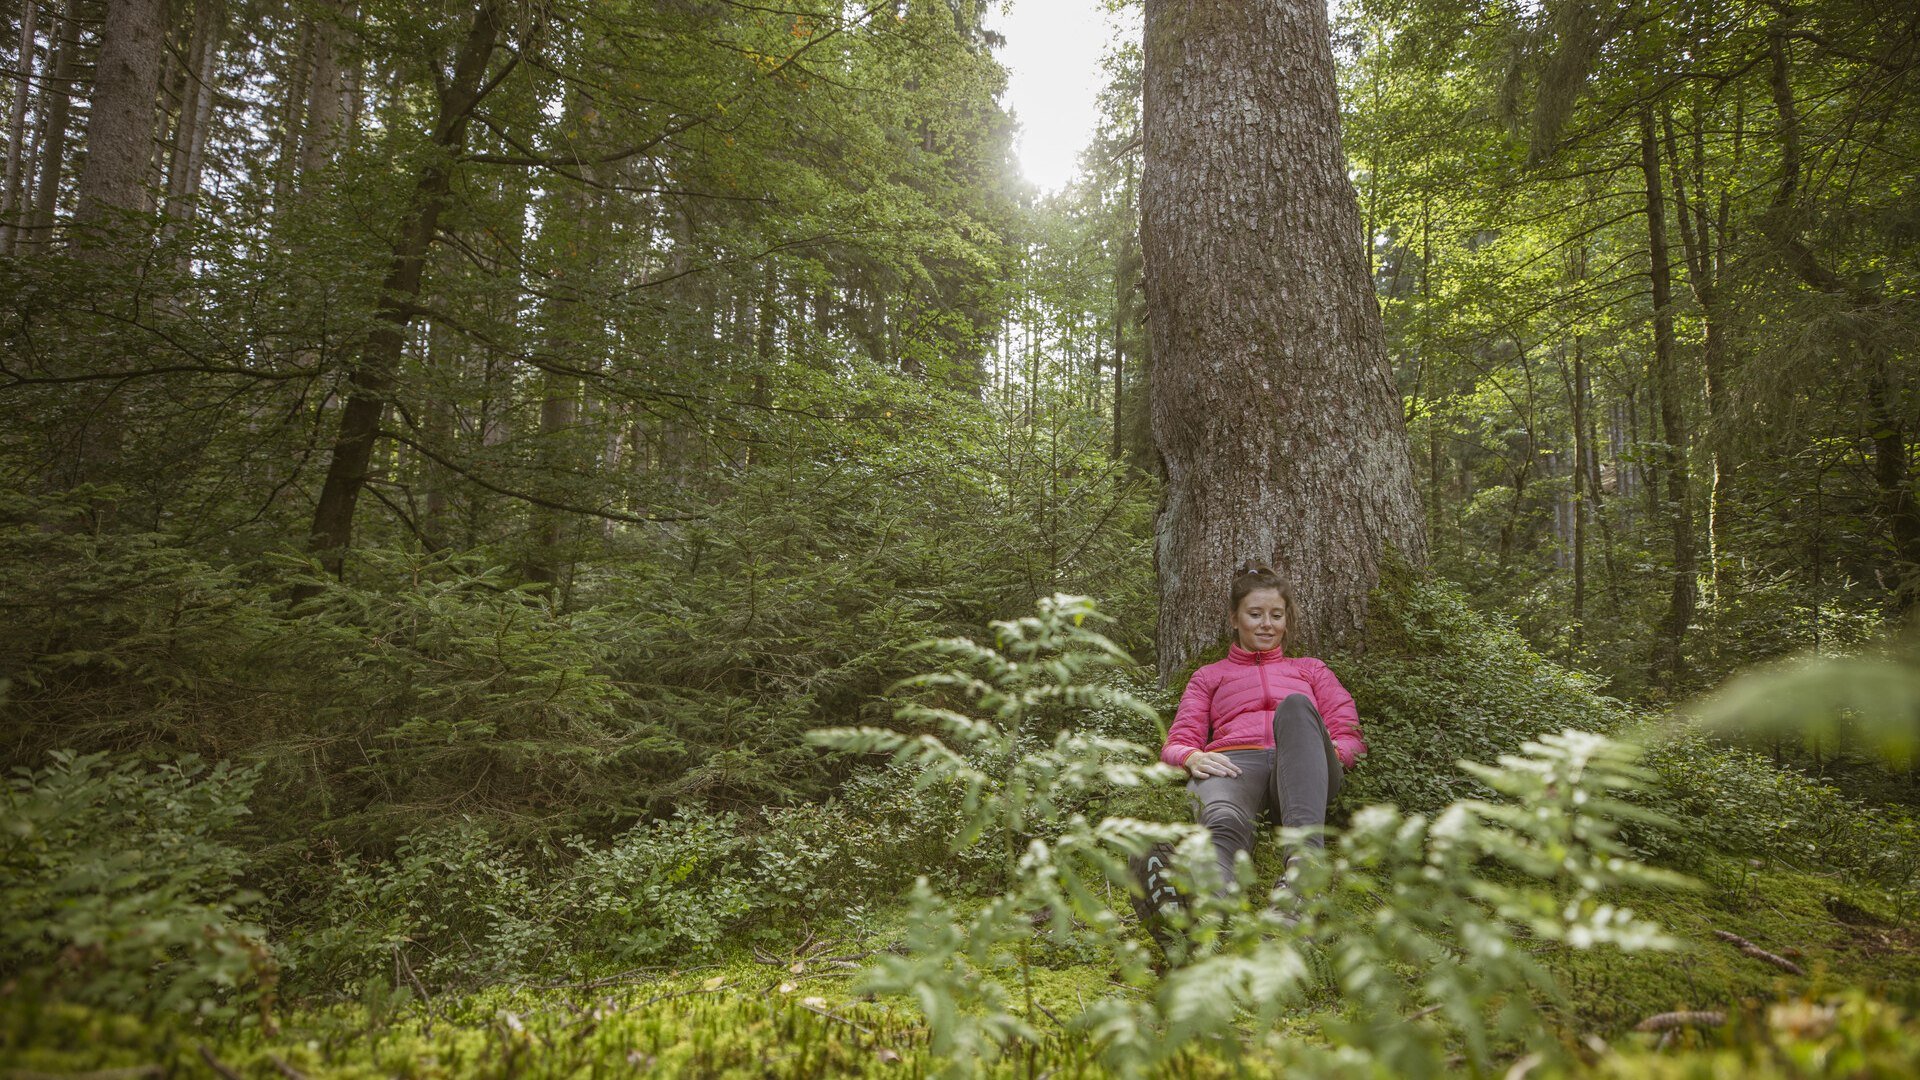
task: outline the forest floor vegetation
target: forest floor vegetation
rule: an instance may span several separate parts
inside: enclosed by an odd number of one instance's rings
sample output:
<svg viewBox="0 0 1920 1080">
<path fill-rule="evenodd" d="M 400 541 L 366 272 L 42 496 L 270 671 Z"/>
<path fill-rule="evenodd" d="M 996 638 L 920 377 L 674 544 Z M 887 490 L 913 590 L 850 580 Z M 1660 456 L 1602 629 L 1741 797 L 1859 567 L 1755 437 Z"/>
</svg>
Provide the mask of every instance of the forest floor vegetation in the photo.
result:
<svg viewBox="0 0 1920 1080">
<path fill-rule="evenodd" d="M 898 945 L 907 911 L 896 908 L 852 925 L 790 927 L 781 946 L 727 950 L 708 962 L 502 985 L 457 994 L 371 980 L 356 999 L 297 1007 L 275 1017 L 273 1029 L 133 1016 L 36 999 L 13 987 L 0 1000 L 0 1042 L 9 1076 L 422 1077 L 913 1077 L 940 1073 L 922 1010 L 907 997 L 864 993 L 850 957 Z M 1825 876 L 1725 860 L 1709 868 L 1705 889 L 1642 891 L 1625 898 L 1684 942 L 1679 953 L 1624 955 L 1551 947 L 1540 954 L 1568 991 L 1568 1011 L 1555 1018 L 1559 1037 L 1575 1050 L 1569 1066 L 1533 1076 L 1718 1076 L 1731 1067 L 1750 1077 L 1909 1076 L 1920 1066 L 1919 934 L 1860 904 L 1872 901 Z M 983 1076 L 1109 1076 L 1090 1034 L 1061 1026 L 1090 998 L 1114 991 L 1144 997 L 1149 984 L 1121 984 L 1113 971 L 1059 954 L 1037 957 L 1024 1011 L 1040 1037 L 982 1069 Z M 1339 995 L 1327 985 L 1304 1007 L 1230 1056 L 1202 1043 L 1167 1060 L 1159 1074 L 1186 1077 L 1262 1075 L 1287 1064 L 1286 1044 L 1323 1042 L 1322 1009 Z M 1806 972 L 1794 976 L 1713 936 L 1725 931 L 1789 957 Z M 1637 1032 L 1635 1026 L 1664 1015 L 1675 1026 Z"/>
<path fill-rule="evenodd" d="M 1334 810 L 1331 858 L 1314 865 L 1298 930 L 1254 907 L 1207 911 L 1164 958 L 1128 913 L 1124 855 L 1150 841 L 1202 845 L 1171 772 L 1150 761 L 1165 703 L 1099 628 L 1105 618 L 1085 599 L 1059 595 L 980 641 L 946 637 L 906 651 L 923 669 L 896 687 L 893 724 L 815 732 L 843 773 L 832 797 L 744 813 L 685 801 L 673 815 L 528 845 L 520 823 L 424 821 L 385 851 L 294 835 L 262 796 L 261 765 L 62 752 L 7 781 L 3 824 L 6 979 L 0 986 L 0 1068 L 9 1076 L 438 1076 L 1239 1075 L 1283 1067 L 1300 1076 L 1415 1076 L 1516 1069 L 1530 1076 L 1909 1075 L 1920 1062 L 1920 938 L 1913 925 L 1920 831 L 1905 807 L 1867 803 L 1735 743 L 1658 725 L 1529 649 L 1507 623 L 1474 613 L 1451 586 L 1393 577 L 1376 596 L 1381 647 L 1341 663 L 1370 718 L 1373 755 Z M 457 621 L 474 605 L 538 638 L 538 612 L 516 617 L 511 597 L 474 593 L 421 620 Z M 1263 844 L 1244 881 L 1272 882 L 1279 849 Z M 409 728 L 392 745 L 422 754 L 432 741 Z"/>
</svg>

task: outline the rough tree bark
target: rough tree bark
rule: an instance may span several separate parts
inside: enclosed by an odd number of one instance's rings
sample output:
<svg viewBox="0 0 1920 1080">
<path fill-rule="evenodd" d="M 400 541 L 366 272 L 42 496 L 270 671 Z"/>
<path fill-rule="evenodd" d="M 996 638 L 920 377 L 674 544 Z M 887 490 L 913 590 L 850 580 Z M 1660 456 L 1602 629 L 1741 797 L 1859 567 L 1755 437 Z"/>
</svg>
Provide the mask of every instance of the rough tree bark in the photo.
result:
<svg viewBox="0 0 1920 1080">
<path fill-rule="evenodd" d="M 1728 422 L 1728 379 L 1733 367 L 1732 352 L 1725 329 L 1729 321 L 1722 285 L 1730 220 L 1730 198 L 1723 186 L 1716 215 L 1708 215 L 1704 137 L 1698 114 L 1690 131 L 1691 168 L 1682 167 L 1671 111 L 1663 108 L 1662 124 L 1675 207 L 1689 285 L 1699 309 L 1703 329 L 1702 354 L 1706 385 L 1712 476 L 1709 495 L 1706 533 L 1710 594 L 1716 604 L 1722 593 L 1722 574 L 1732 574 L 1732 564 L 1723 557 L 1728 505 L 1732 498 L 1736 467 L 1725 429 Z M 1741 118 L 1737 111 L 1734 136 L 1736 163 L 1738 159 Z M 1688 195 L 1689 172 L 1694 194 Z"/>
<path fill-rule="evenodd" d="M 1247 558 L 1269 559 L 1296 584 L 1304 618 L 1289 643 L 1296 652 L 1363 645 L 1367 593 L 1377 582 L 1387 549 L 1423 563 L 1426 543 L 1397 391 L 1387 362 L 1380 314 L 1369 276 L 1356 195 L 1346 174 L 1325 5 L 1315 0 L 1147 0 L 1145 29 L 1145 169 L 1141 194 L 1148 324 L 1154 364 L 1152 426 L 1168 478 L 1157 529 L 1159 672 L 1169 679 L 1224 635 L 1227 587 L 1235 564 Z"/>
<path fill-rule="evenodd" d="M 98 246 L 116 213 L 147 213 L 153 206 L 147 181 L 154 150 L 155 113 L 160 86 L 167 22 L 167 0 L 108 0 L 86 135 L 86 154 L 77 183 L 77 200 L 73 222 L 76 240 L 84 249 Z"/>
<path fill-rule="evenodd" d="M 187 57 L 185 90 L 169 164 L 166 207 L 168 218 L 177 223 L 188 221 L 194 215 L 216 95 L 214 87 L 220 42 L 221 13 L 216 0 L 200 0 L 194 6 L 194 16 Z"/>
<path fill-rule="evenodd" d="M 483 79 L 500 30 L 494 3 L 482 3 L 456 55 L 451 76 L 442 83 L 430 138 L 435 150 L 418 174 L 410 210 L 402 223 L 392 250 L 374 330 L 369 333 L 350 377 L 350 388 L 310 531 L 310 545 L 329 574 L 339 575 L 350 540 L 355 509 L 364 484 L 383 409 L 402 355 L 415 304 L 421 289 L 425 259 L 450 193 L 456 156 L 464 145 L 470 115 L 483 94 Z M 311 594 L 311 589 L 296 590 L 296 600 Z"/>
</svg>

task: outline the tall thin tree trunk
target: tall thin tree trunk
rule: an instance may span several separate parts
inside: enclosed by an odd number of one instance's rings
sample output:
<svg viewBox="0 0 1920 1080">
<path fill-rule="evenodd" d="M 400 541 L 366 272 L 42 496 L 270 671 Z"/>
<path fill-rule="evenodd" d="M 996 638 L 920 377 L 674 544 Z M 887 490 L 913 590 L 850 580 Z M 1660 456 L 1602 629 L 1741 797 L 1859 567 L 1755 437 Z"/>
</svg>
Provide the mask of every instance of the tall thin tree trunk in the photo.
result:
<svg viewBox="0 0 1920 1080">
<path fill-rule="evenodd" d="M 550 372 L 545 377 L 546 387 L 540 410 L 539 428 L 541 445 L 540 456 L 555 474 L 564 467 L 569 434 L 577 423 L 578 377 Z M 566 535 L 566 516 L 558 508 L 542 507 L 536 511 L 535 551 L 524 569 L 528 581 L 555 587 L 562 579 L 561 563 Z"/>
<path fill-rule="evenodd" d="M 465 135 L 499 31 L 494 3 L 488 0 L 477 8 L 470 28 L 456 56 L 451 77 L 442 86 L 430 137 L 437 153 L 426 161 L 416 179 L 414 197 L 391 253 L 375 328 L 369 333 L 350 377 L 350 388 L 310 530 L 310 543 L 328 573 L 340 575 L 351 538 L 355 508 L 364 486 L 381 415 L 401 359 L 414 306 L 421 289 L 425 259 L 450 194 L 455 160 L 465 142 Z M 296 591 L 296 600 L 312 593 L 310 588 Z"/>
<path fill-rule="evenodd" d="M 1716 604 L 1721 594 L 1726 506 L 1733 493 L 1734 463 L 1726 447 L 1727 399 L 1726 381 L 1731 363 L 1725 330 L 1727 318 L 1720 290 L 1721 255 L 1704 203 L 1705 180 L 1703 140 L 1697 124 L 1693 132 L 1693 195 L 1690 199 L 1685 174 L 1679 157 L 1671 109 L 1663 111 L 1662 122 L 1667 161 L 1673 184 L 1673 197 L 1691 291 L 1699 308 L 1703 327 L 1702 357 L 1705 375 L 1712 473 L 1707 520 L 1708 570 L 1711 596 Z"/>
<path fill-rule="evenodd" d="M 159 65 L 157 100 L 148 147 L 148 163 L 142 183 L 150 209 L 156 205 L 164 209 L 168 167 L 178 126 L 186 120 L 184 107 L 190 50 L 187 42 L 169 43 L 170 27 L 163 31 L 163 47 Z"/>
<path fill-rule="evenodd" d="M 754 317 L 754 361 L 749 400 L 757 409 L 766 410 L 772 407 L 771 375 L 774 369 L 779 318 L 779 294 L 774 264 L 770 258 L 764 262 L 758 295 L 752 305 Z M 749 441 L 747 448 L 747 463 L 750 468 L 765 459 L 756 441 Z"/>
<path fill-rule="evenodd" d="M 24 253 L 43 248 L 51 243 L 53 226 L 65 169 L 65 156 L 79 43 L 77 0 L 67 0 L 62 12 L 50 67 L 50 76 L 44 95 L 44 122 L 39 144 L 39 158 L 25 230 L 16 235 L 15 250 Z"/>
<path fill-rule="evenodd" d="M 1688 435 L 1674 346 L 1671 286 L 1662 179 L 1651 106 L 1642 108 L 1639 118 L 1641 161 L 1646 187 L 1646 208 L 1654 314 L 1654 380 L 1666 445 L 1661 457 L 1666 483 L 1672 542 L 1672 582 L 1668 609 L 1659 626 L 1651 662 L 1652 680 L 1676 685 L 1685 674 L 1684 641 L 1698 603 L 1688 458 Z"/>
<path fill-rule="evenodd" d="M 353 12 L 353 6 L 343 0 L 330 0 L 334 11 L 314 22 L 310 36 L 307 106 L 301 127 L 298 166 L 302 184 L 312 174 L 319 172 L 331 159 L 342 139 L 347 106 L 348 83 L 342 63 L 344 24 Z"/>
<path fill-rule="evenodd" d="M 151 212 L 156 119 L 165 47 L 167 0 L 108 0 L 86 135 L 87 151 L 77 180 L 73 235 L 76 250 L 86 259 L 121 270 L 138 268 L 130 247 L 147 234 L 143 223 L 116 220 L 122 215 L 137 216 Z M 92 405 L 75 437 L 74 476 L 81 483 L 109 483 L 120 470 L 124 433 L 125 399 L 111 383 Z M 118 511 L 112 499 L 95 499 L 95 527 L 105 527 Z M 104 362 L 108 371 L 117 370 L 121 359 L 110 353 Z"/>
<path fill-rule="evenodd" d="M 295 44 L 288 61 L 288 73 L 280 110 L 280 129 L 271 170 L 271 204 L 277 214 L 284 210 L 297 183 L 297 168 L 305 123 L 312 69 L 314 28 L 312 18 L 302 18 Z"/>
<path fill-rule="evenodd" d="M 194 216 L 203 168 L 205 152 L 210 136 L 220 42 L 220 11 L 218 0 L 197 0 L 188 55 L 186 93 L 168 172 L 167 215 L 173 222 L 187 222 Z"/>
<path fill-rule="evenodd" d="M 11 253 L 22 201 L 23 183 L 29 160 L 26 123 L 27 105 L 31 95 L 36 56 L 36 25 L 38 0 L 24 0 L 16 65 L 17 88 L 8 121 L 8 147 L 4 185 L 0 192 L 0 253 Z"/>
<path fill-rule="evenodd" d="M 1583 643 L 1583 631 L 1586 608 L 1586 539 L 1588 458 L 1591 448 L 1588 440 L 1586 407 L 1587 377 L 1585 368 L 1583 335 L 1575 334 L 1573 347 L 1571 409 L 1574 440 L 1572 547 L 1573 592 L 1572 597 L 1571 647 L 1577 655 Z"/>
<path fill-rule="evenodd" d="M 1591 520 L 1599 526 L 1602 558 L 1605 569 L 1610 610 L 1617 614 L 1622 606 L 1620 578 L 1614 555 L 1613 533 L 1605 494 L 1602 487 L 1599 460 L 1599 447 L 1591 391 L 1591 374 L 1576 390 L 1586 403 L 1585 412 L 1587 424 L 1586 442 L 1590 449 L 1587 462 L 1588 474 L 1586 486 L 1591 502 Z M 1621 468 L 1617 452 L 1613 452 L 1615 423 L 1609 422 L 1609 451 L 1614 457 L 1616 484 L 1621 485 L 1630 474 Z"/>
<path fill-rule="evenodd" d="M 457 381 L 456 369 L 461 359 L 453 353 L 452 334 L 437 320 L 427 327 L 427 366 L 433 383 L 424 406 L 423 438 L 438 454 L 449 455 L 454 437 L 455 418 L 450 389 Z M 422 530 L 428 549 L 439 550 L 446 548 L 451 527 L 450 472 L 436 461 L 429 459 L 420 464 L 426 492 Z"/>
<path fill-rule="evenodd" d="M 87 151 L 77 183 L 76 207 L 73 222 L 77 244 L 89 249 L 101 245 L 116 213 L 145 214 L 153 209 L 147 174 L 154 148 L 155 107 L 159 93 L 167 18 L 167 0 L 108 0 L 86 135 Z"/>
<path fill-rule="evenodd" d="M 1885 585 L 1892 594 L 1894 611 L 1905 614 L 1920 606 L 1920 502 L 1916 502 L 1907 446 L 1910 418 L 1900 406 L 1900 391 L 1894 380 L 1890 364 L 1878 342 L 1862 342 L 1867 366 L 1866 388 L 1867 408 L 1873 451 L 1873 476 L 1897 561 Z"/>
<path fill-rule="evenodd" d="M 1367 599 L 1390 547 L 1412 562 L 1424 562 L 1426 543 L 1399 398 L 1385 354 L 1384 331 L 1370 279 L 1357 201 L 1344 161 L 1326 6 L 1316 0 L 1147 0 L 1145 26 L 1143 254 L 1154 371 L 1152 430 L 1168 469 L 1164 503 L 1157 521 L 1159 674 L 1169 680 L 1224 636 L 1226 590 L 1236 562 L 1271 559 L 1297 586 L 1305 625 L 1290 629 L 1289 649 L 1312 650 L 1363 644 Z"/>
<path fill-rule="evenodd" d="M 1113 458 L 1146 470 L 1150 465 L 1150 433 L 1141 432 L 1140 418 L 1146 416 L 1147 387 L 1145 358 L 1137 353 L 1133 357 L 1131 383 L 1135 391 L 1128 395 L 1129 378 L 1127 368 L 1129 331 L 1137 325 L 1140 262 L 1137 203 L 1137 184 L 1132 157 L 1128 156 L 1121 191 L 1121 227 L 1119 231 L 1113 283 L 1113 329 L 1114 381 Z"/>
</svg>

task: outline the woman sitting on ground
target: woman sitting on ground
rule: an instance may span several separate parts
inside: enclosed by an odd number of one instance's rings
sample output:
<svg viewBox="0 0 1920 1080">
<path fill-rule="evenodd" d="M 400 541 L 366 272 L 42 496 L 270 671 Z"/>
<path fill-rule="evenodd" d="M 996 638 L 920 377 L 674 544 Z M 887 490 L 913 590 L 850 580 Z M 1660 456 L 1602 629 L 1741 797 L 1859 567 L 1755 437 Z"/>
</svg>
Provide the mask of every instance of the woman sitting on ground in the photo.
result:
<svg viewBox="0 0 1920 1080">
<path fill-rule="evenodd" d="M 1256 823 L 1263 819 L 1294 827 L 1320 826 L 1347 770 L 1365 751 L 1353 698 L 1321 660 L 1286 655 L 1287 630 L 1299 620 L 1291 586 L 1269 567 L 1249 563 L 1232 580 L 1228 610 L 1235 639 L 1225 659 L 1197 668 L 1187 685 L 1161 755 L 1163 762 L 1186 770 L 1198 820 L 1211 831 L 1224 891 L 1234 887 L 1236 854 L 1252 850 Z M 1161 889 L 1150 873 L 1146 888 L 1150 902 Z M 1323 842 L 1317 832 L 1307 843 L 1318 848 Z M 1301 854 L 1295 851 L 1286 858 L 1289 869 Z"/>
</svg>

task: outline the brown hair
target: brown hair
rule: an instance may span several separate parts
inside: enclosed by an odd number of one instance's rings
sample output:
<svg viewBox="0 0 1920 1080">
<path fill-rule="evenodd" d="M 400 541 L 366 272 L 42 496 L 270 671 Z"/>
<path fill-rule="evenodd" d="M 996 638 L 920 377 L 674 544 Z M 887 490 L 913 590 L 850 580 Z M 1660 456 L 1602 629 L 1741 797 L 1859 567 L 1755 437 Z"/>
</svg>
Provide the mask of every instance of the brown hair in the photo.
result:
<svg viewBox="0 0 1920 1080">
<path fill-rule="evenodd" d="M 1281 645 L 1284 646 L 1298 624 L 1298 609 L 1293 588 L 1289 581 L 1264 562 L 1248 561 L 1237 567 L 1231 586 L 1228 613 L 1230 626 L 1241 602 L 1255 590 L 1274 589 L 1281 598 L 1285 615 L 1285 628 L 1281 636 Z"/>
</svg>

